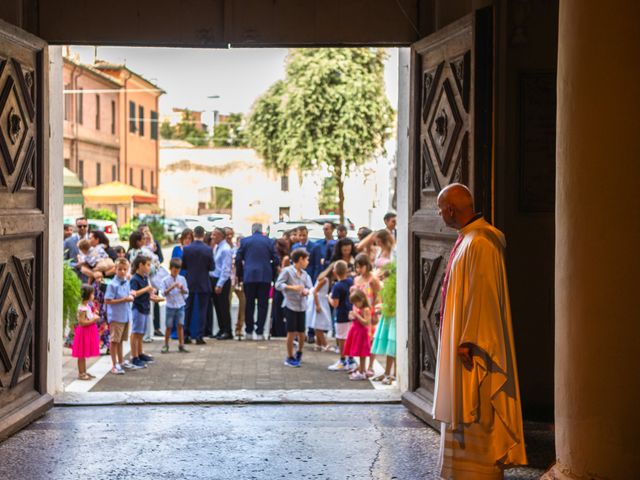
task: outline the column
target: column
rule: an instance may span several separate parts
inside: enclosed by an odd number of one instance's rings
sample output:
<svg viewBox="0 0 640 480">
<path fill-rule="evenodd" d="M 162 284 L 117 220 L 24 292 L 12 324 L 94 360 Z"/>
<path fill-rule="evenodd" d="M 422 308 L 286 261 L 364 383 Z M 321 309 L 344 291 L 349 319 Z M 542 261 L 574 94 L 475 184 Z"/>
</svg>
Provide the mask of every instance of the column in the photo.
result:
<svg viewBox="0 0 640 480">
<path fill-rule="evenodd" d="M 635 479 L 640 471 L 640 267 L 638 250 L 640 246 L 640 36 L 640 3 L 635 0 L 596 1 L 561 0 L 559 22 L 557 144 L 556 263 L 555 407 L 557 464 L 548 478 L 567 479 Z"/>
</svg>

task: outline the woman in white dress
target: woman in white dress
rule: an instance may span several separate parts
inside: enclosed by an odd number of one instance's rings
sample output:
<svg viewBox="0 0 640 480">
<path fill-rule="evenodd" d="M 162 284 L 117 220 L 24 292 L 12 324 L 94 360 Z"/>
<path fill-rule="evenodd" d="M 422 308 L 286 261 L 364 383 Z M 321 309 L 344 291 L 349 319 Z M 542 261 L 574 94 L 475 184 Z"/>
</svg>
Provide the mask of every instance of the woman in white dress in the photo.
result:
<svg viewBox="0 0 640 480">
<path fill-rule="evenodd" d="M 320 274 L 317 279 L 313 291 L 313 300 L 308 302 L 307 311 L 308 326 L 315 329 L 316 335 L 316 342 L 315 349 L 326 351 L 331 349 L 327 343 L 326 334 L 332 327 L 331 311 L 328 298 L 333 270 L 333 264 L 332 264 Z"/>
</svg>

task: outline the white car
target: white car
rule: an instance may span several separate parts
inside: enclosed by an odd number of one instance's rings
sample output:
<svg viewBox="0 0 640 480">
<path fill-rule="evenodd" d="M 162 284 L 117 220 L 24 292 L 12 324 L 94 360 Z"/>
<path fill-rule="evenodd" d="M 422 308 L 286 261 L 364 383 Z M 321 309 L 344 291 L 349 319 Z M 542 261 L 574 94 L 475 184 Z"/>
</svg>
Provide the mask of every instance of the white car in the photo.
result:
<svg viewBox="0 0 640 480">
<path fill-rule="evenodd" d="M 120 241 L 117 224 L 113 221 L 96 219 L 87 219 L 90 231 L 94 230 L 98 230 L 103 231 L 109 240 L 111 248 L 112 247 L 120 245 Z"/>
<path fill-rule="evenodd" d="M 197 226 L 201 226 L 208 232 L 216 228 L 216 225 L 212 222 L 200 216 L 180 216 L 175 218 L 184 222 L 187 226 L 193 230 Z"/>
<path fill-rule="evenodd" d="M 281 238 L 284 232 L 288 231 L 301 226 L 306 226 L 308 230 L 308 238 L 313 242 L 324 238 L 324 233 L 320 224 L 310 221 L 289 221 L 285 222 L 280 222 L 273 224 L 268 227 L 268 237 L 276 239 Z"/>
</svg>

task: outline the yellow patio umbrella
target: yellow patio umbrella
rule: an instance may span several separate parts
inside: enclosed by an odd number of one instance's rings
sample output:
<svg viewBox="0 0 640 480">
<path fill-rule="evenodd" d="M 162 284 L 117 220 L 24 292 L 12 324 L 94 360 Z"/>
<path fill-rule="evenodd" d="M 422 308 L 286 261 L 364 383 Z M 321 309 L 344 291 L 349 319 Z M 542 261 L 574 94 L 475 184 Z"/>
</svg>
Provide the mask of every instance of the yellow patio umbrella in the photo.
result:
<svg viewBox="0 0 640 480">
<path fill-rule="evenodd" d="M 121 182 L 116 181 L 103 184 L 93 187 L 83 189 L 83 195 L 86 203 L 97 204 L 117 205 L 121 204 L 130 205 L 131 211 L 131 216 L 133 216 L 134 203 L 157 203 L 157 196 L 150 193 L 130 185 L 125 184 Z"/>
</svg>

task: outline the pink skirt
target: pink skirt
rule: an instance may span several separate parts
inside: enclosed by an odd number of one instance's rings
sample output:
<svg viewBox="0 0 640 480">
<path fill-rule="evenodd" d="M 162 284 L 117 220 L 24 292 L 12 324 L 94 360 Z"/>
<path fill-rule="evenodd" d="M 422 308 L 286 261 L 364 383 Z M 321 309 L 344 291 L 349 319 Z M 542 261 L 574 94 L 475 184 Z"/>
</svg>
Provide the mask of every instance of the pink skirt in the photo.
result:
<svg viewBox="0 0 640 480">
<path fill-rule="evenodd" d="M 371 341 L 369 328 L 362 325 L 358 322 L 354 321 L 351 326 L 346 339 L 344 347 L 344 356 L 361 357 L 368 357 L 371 353 Z"/>
<path fill-rule="evenodd" d="M 72 347 L 72 358 L 85 358 L 98 356 L 100 355 L 98 327 L 94 322 L 93 324 L 84 326 L 78 325 L 75 328 L 75 334 Z"/>
</svg>

